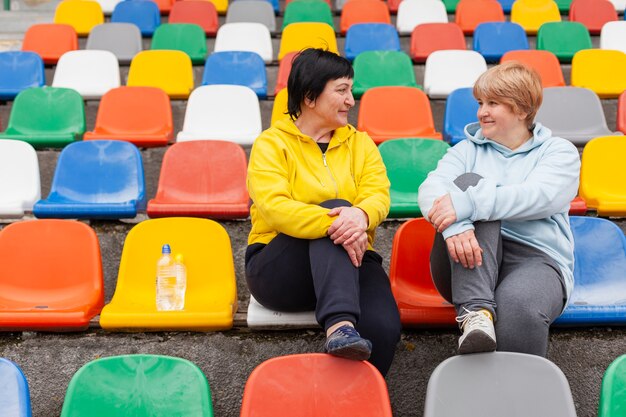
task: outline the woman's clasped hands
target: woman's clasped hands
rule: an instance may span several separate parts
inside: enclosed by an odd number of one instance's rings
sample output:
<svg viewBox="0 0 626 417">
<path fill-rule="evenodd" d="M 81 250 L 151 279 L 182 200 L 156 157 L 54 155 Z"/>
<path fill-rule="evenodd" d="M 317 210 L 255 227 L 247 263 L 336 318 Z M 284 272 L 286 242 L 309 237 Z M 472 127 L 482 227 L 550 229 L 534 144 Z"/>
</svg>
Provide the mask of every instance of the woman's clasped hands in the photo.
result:
<svg viewBox="0 0 626 417">
<path fill-rule="evenodd" d="M 364 255 L 367 249 L 368 243 L 368 237 L 366 232 L 369 222 L 367 215 L 363 210 L 355 207 L 340 206 L 332 209 L 328 212 L 328 216 L 337 217 L 331 225 L 327 232 L 331 240 L 337 245 L 342 245 L 348 254 L 352 264 L 356 267 L 360 267 Z"/>
</svg>

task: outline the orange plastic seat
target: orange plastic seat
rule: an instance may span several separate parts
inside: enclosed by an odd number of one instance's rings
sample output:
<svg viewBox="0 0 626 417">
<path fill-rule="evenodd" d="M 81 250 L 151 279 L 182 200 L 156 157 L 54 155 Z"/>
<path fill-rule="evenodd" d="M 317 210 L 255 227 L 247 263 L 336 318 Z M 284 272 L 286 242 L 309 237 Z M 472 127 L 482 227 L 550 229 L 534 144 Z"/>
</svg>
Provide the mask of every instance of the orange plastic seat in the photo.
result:
<svg viewBox="0 0 626 417">
<path fill-rule="evenodd" d="M 290 52 L 283 57 L 279 64 L 276 87 L 274 92 L 275 96 L 281 90 L 287 87 L 288 78 L 291 70 L 293 60 L 298 53 L 299 52 Z"/>
<path fill-rule="evenodd" d="M 270 359 L 257 366 L 248 378 L 243 395 L 240 417 L 285 417 L 289 416 L 308 417 L 356 416 L 363 417 L 391 417 L 392 413 L 386 384 L 384 378 L 370 363 L 363 361 L 354 361 L 335 357 L 325 354 L 314 353 L 283 356 Z"/>
<path fill-rule="evenodd" d="M 617 129 L 625 134 L 626 134 L 626 91 L 619 95 L 618 99 L 617 112 Z"/>
<path fill-rule="evenodd" d="M 0 275 L 0 331 L 32 330 L 45 331 L 75 331 L 87 329 L 91 319 L 99 313 L 104 303 L 103 277 L 99 243 L 95 232 L 88 225 L 76 221 L 62 220 L 35 220 L 9 224 L 0 231 L 0 257 L 2 264 Z"/>
<path fill-rule="evenodd" d="M 503 55 L 500 62 L 513 61 L 518 61 L 527 66 L 533 69 L 540 75 L 543 88 L 565 86 L 565 82 L 561 67 L 558 58 L 551 52 L 543 50 L 517 50 L 507 52 Z"/>
<path fill-rule="evenodd" d="M 102 98 L 98 111 L 94 131 L 84 133 L 84 140 L 109 139 L 127 141 L 141 147 L 164 146 L 173 138 L 173 123 L 170 99 L 164 91 L 155 87 L 135 87 L 123 86 L 108 91 Z"/>
<path fill-rule="evenodd" d="M 618 15 L 614 5 L 609 0 L 574 0 L 571 4 L 569 12 L 569 20 L 572 21 L 582 23 L 589 31 L 593 35 L 599 35 L 604 24 L 611 21 L 618 21 Z"/>
<path fill-rule="evenodd" d="M 461 0 L 457 5 L 455 16 L 455 21 L 461 28 L 464 34 L 472 34 L 479 24 L 487 22 L 505 22 L 505 16 L 501 4 L 496 0 Z"/>
<path fill-rule="evenodd" d="M 218 219 L 246 218 L 249 214 L 249 198 L 246 186 L 247 161 L 244 150 L 235 143 L 223 141 L 190 141 L 176 143 L 167 150 L 163 159 L 156 197 L 148 202 L 147 212 L 150 217 L 183 216 L 208 217 Z"/>
<path fill-rule="evenodd" d="M 151 0 L 156 3 L 158 7 L 161 14 L 169 14 L 173 3 L 176 1 L 174 0 Z"/>
<path fill-rule="evenodd" d="M 435 130 L 429 99 L 423 91 L 414 87 L 392 86 L 370 88 L 366 91 L 361 99 L 358 118 L 358 130 L 366 131 L 377 144 L 389 139 L 417 137 L 422 138 L 442 139 L 441 133 Z"/>
<path fill-rule="evenodd" d="M 432 52 L 440 50 L 466 50 L 466 44 L 463 32 L 459 26 L 455 23 L 425 23 L 417 26 L 412 32 L 411 37 L 410 55 L 414 62 L 421 63 L 425 62 L 428 57 Z"/>
<path fill-rule="evenodd" d="M 66 52 L 78 49 L 77 33 L 71 25 L 65 24 L 35 24 L 29 27 L 24 36 L 22 47 L 22 51 L 30 51 L 38 53 L 41 57 L 45 64 L 56 64 L 61 56 Z"/>
<path fill-rule="evenodd" d="M 389 274 L 393 293 L 399 309 L 402 325 L 407 326 L 451 326 L 456 324 L 455 320 L 456 314 L 453 306 L 444 300 L 438 292 L 433 283 L 430 271 L 430 254 L 435 234 L 434 228 L 422 217 L 405 222 L 397 231 L 393 240 Z"/>
<path fill-rule="evenodd" d="M 384 1 L 376 0 L 351 0 L 345 4 L 341 12 L 340 28 L 342 36 L 343 34 L 344 36 L 351 25 L 361 23 L 381 23 L 390 24 L 391 22 L 388 8 Z"/>
<path fill-rule="evenodd" d="M 219 24 L 218 19 L 218 13 L 215 6 L 212 2 L 204 0 L 187 0 L 183 1 L 175 1 L 171 8 L 168 20 L 168 23 L 189 23 L 196 24 L 203 28 L 206 34 L 211 36 L 215 36 L 217 32 Z"/>
</svg>

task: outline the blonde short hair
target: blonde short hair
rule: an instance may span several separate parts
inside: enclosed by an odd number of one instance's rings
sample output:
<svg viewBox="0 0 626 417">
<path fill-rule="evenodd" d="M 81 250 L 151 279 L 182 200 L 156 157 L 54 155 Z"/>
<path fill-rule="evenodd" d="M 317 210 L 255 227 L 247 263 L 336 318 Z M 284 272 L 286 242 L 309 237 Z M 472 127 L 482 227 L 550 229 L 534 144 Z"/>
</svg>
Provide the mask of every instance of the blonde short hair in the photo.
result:
<svg viewBox="0 0 626 417">
<path fill-rule="evenodd" d="M 476 99 L 484 100 L 493 99 L 509 106 L 515 112 L 527 113 L 526 121 L 528 128 L 532 128 L 535 116 L 542 102 L 543 94 L 541 79 L 538 73 L 532 69 L 525 66 L 517 61 L 508 61 L 491 68 L 480 76 L 473 87 L 473 94 Z"/>
</svg>

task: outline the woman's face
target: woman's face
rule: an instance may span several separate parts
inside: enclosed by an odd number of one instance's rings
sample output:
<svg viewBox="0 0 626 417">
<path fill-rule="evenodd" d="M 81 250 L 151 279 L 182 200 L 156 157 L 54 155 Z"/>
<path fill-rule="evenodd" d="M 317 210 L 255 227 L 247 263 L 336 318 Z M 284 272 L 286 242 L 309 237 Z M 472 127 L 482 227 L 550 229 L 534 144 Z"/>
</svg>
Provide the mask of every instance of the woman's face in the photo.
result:
<svg viewBox="0 0 626 417">
<path fill-rule="evenodd" d="M 341 78 L 328 81 L 323 91 L 314 102 L 304 103 L 322 126 L 333 130 L 348 124 L 348 111 L 356 104 L 352 92 L 353 80 L 348 78 Z"/>
<path fill-rule="evenodd" d="M 479 107 L 477 114 L 478 120 L 482 129 L 483 136 L 500 143 L 506 143 L 512 136 L 516 136 L 521 131 L 527 131 L 526 122 L 526 114 L 514 112 L 509 105 L 492 98 L 478 99 Z"/>
</svg>

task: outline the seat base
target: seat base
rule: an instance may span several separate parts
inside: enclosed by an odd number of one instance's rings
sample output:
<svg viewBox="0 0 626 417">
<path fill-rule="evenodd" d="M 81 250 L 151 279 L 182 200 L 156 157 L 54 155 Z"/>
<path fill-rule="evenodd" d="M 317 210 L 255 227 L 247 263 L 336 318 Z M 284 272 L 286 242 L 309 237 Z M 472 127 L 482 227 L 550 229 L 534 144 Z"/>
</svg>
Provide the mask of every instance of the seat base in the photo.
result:
<svg viewBox="0 0 626 417">
<path fill-rule="evenodd" d="M 290 313 L 274 311 L 264 307 L 253 298 L 255 297 L 250 296 L 250 302 L 248 307 L 247 322 L 249 328 L 260 330 L 266 329 L 270 330 L 289 329 L 320 328 L 315 318 L 315 313 L 312 311 Z"/>
</svg>

